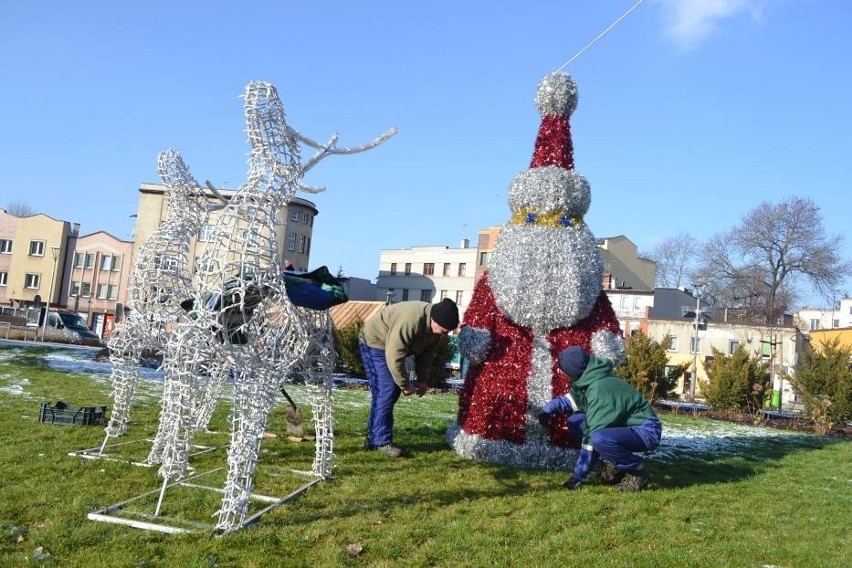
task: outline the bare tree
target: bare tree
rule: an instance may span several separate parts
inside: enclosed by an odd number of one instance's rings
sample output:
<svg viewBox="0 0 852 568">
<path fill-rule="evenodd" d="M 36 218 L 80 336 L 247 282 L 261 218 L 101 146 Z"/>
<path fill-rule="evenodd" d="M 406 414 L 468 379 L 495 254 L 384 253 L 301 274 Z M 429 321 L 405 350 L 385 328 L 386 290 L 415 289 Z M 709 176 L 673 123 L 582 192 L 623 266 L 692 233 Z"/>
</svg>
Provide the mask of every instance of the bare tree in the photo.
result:
<svg viewBox="0 0 852 568">
<path fill-rule="evenodd" d="M 810 198 L 792 196 L 779 203 L 764 202 L 744 216 L 740 223 L 727 232 L 715 235 L 705 244 L 701 265 L 695 276 L 707 285 L 708 294 L 728 306 L 745 308 L 754 314 L 762 314 L 767 324 L 773 324 L 794 302 L 803 280 L 812 289 L 829 298 L 839 283 L 852 273 L 852 263 L 839 257 L 838 253 L 843 242 L 842 235 L 826 236 L 819 208 Z"/>
<path fill-rule="evenodd" d="M 656 274 L 656 286 L 677 288 L 686 285 L 692 271 L 695 257 L 699 247 L 694 238 L 688 234 L 682 233 L 675 236 L 667 238 L 655 247 L 646 257 L 657 263 Z"/>
<path fill-rule="evenodd" d="M 8 204 L 6 211 L 9 214 L 16 217 L 27 217 L 32 215 L 36 212 L 26 203 L 21 201 L 15 201 Z"/>
</svg>

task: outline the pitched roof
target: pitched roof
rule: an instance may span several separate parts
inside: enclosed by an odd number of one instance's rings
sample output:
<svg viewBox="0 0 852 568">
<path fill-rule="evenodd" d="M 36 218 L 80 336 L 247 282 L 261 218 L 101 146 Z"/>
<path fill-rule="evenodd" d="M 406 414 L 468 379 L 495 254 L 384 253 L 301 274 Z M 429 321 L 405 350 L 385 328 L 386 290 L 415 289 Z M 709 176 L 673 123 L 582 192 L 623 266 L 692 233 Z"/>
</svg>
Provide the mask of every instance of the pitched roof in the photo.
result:
<svg viewBox="0 0 852 568">
<path fill-rule="evenodd" d="M 385 301 L 357 301 L 351 300 L 331 307 L 329 311 L 332 321 L 333 328 L 341 329 L 357 321 L 362 321 L 366 319 L 385 305 Z"/>
</svg>

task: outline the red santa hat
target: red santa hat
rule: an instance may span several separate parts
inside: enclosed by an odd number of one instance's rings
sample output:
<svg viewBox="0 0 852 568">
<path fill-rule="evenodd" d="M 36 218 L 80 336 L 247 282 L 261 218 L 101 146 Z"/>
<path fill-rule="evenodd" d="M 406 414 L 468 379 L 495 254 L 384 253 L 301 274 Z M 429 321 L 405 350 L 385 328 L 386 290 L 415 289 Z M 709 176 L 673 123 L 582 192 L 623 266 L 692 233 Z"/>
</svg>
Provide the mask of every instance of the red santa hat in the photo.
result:
<svg viewBox="0 0 852 568">
<path fill-rule="evenodd" d="M 570 75 L 559 72 L 548 74 L 540 83 L 536 93 L 535 104 L 542 118 L 530 167 L 558 166 L 571 171 L 574 167 L 573 146 L 571 136 L 569 118 L 576 108 L 578 99 L 577 87 Z"/>
<path fill-rule="evenodd" d="M 570 75 L 562 72 L 555 72 L 544 77 L 538 85 L 535 98 L 535 104 L 542 118 L 536 139 L 534 151 L 529 169 L 518 173 L 509 188 L 509 205 L 513 213 L 512 222 L 520 225 L 532 223 L 553 227 L 564 227 L 580 225 L 589 208 L 591 200 L 591 189 L 586 179 L 574 170 L 574 160 L 569 118 L 577 106 L 578 94 L 577 87 Z"/>
</svg>

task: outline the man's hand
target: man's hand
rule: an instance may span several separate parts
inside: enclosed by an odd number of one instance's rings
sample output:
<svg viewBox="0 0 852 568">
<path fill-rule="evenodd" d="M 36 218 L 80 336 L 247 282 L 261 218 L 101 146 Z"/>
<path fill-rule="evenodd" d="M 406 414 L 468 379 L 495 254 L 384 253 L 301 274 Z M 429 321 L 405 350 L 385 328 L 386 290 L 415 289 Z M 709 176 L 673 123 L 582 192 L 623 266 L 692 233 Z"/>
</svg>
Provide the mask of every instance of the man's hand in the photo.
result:
<svg viewBox="0 0 852 568">
<path fill-rule="evenodd" d="M 415 386 L 411 383 L 406 383 L 406 385 L 402 388 L 402 392 L 404 396 L 409 396 L 415 393 Z"/>
<path fill-rule="evenodd" d="M 415 385 L 415 391 L 418 397 L 421 397 L 425 395 L 428 390 L 428 384 L 423 382 L 417 382 Z"/>
<path fill-rule="evenodd" d="M 543 428 L 547 428 L 551 417 L 551 414 L 546 412 L 540 412 L 537 417 L 538 421 L 541 425 Z"/>
</svg>

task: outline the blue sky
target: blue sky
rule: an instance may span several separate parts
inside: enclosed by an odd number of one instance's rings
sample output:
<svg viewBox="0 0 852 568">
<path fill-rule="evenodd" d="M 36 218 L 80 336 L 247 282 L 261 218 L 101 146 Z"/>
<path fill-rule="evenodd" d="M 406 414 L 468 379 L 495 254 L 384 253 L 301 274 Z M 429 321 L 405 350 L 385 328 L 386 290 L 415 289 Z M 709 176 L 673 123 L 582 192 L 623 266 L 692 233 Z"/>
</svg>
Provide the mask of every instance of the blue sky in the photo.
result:
<svg viewBox="0 0 852 568">
<path fill-rule="evenodd" d="M 321 210 L 314 227 L 312 264 L 373 280 L 377 275 L 380 249 L 425 245 L 455 245 L 491 225 L 502 225 L 510 217 L 506 189 L 516 173 L 528 167 L 539 118 L 532 101 L 539 79 L 557 69 L 637 2 L 630 0 L 437 1 L 419 4 L 399 1 L 247 2 L 153 0 L 126 3 L 82 0 L 78 2 L 6 2 L 0 17 L 0 172 L 0 208 L 18 201 L 55 218 L 80 223 L 83 235 L 103 229 L 120 238 L 131 239 L 140 182 L 157 182 L 156 154 L 170 147 L 178 148 L 197 179 L 234 189 L 245 179 L 247 151 L 240 95 L 249 80 L 272 81 L 278 88 L 293 127 L 320 141 L 339 131 L 341 146 L 361 144 L 395 125 L 400 133 L 381 147 L 363 154 L 329 157 L 312 170 L 305 181 L 327 187 L 326 193 L 309 197 Z M 827 233 L 847 236 L 842 257 L 852 259 L 848 209 L 852 86 L 850 74 L 852 3 L 842 0 L 647 0 L 566 68 L 578 84 L 581 99 L 571 121 L 577 169 L 591 182 L 593 199 L 587 222 L 597 237 L 625 235 L 646 252 L 667 237 L 686 232 L 701 240 L 732 227 L 763 200 L 776 202 L 792 195 L 811 196 L 821 209 Z M 840 289 L 852 293 L 852 280 Z"/>
</svg>

